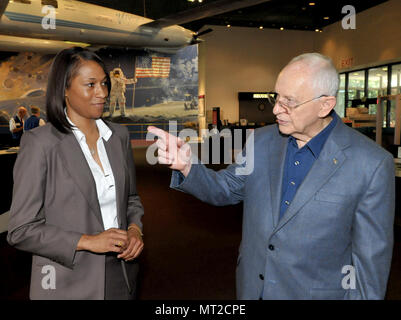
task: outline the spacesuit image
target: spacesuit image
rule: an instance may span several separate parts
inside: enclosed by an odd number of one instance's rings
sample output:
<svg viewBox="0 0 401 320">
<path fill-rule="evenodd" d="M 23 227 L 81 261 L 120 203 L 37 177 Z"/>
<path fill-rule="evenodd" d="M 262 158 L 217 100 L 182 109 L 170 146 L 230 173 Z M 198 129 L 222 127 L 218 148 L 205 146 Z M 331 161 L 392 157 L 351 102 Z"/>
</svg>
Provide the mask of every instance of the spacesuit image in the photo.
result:
<svg viewBox="0 0 401 320">
<path fill-rule="evenodd" d="M 129 79 L 125 78 L 124 74 L 121 68 L 114 68 L 110 73 L 111 84 L 110 99 L 110 116 L 114 116 L 113 115 L 117 104 L 117 102 L 120 110 L 121 116 L 125 116 L 126 112 L 126 97 L 125 99 L 126 84 L 132 84 L 136 83 L 137 79 Z"/>
</svg>

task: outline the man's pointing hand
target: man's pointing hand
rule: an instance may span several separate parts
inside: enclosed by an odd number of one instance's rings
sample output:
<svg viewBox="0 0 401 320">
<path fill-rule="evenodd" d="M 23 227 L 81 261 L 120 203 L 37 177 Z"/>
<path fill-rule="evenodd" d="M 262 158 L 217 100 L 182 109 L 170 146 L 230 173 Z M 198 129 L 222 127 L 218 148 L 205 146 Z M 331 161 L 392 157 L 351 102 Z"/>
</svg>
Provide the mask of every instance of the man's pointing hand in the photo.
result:
<svg viewBox="0 0 401 320">
<path fill-rule="evenodd" d="M 168 165 L 171 169 L 180 171 L 186 178 L 190 170 L 191 166 L 191 150 L 190 146 L 181 139 L 161 129 L 157 128 L 153 126 L 149 126 L 147 131 L 158 137 L 156 144 L 158 148 L 158 160 L 160 164 L 164 164 Z"/>
</svg>

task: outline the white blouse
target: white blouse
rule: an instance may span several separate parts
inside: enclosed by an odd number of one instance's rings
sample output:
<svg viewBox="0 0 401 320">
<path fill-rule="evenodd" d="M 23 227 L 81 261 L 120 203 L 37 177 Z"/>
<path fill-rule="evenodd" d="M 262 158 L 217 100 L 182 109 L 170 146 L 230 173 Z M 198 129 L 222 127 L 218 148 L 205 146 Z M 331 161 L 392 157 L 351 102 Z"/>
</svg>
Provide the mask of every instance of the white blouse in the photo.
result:
<svg viewBox="0 0 401 320">
<path fill-rule="evenodd" d="M 97 119 L 96 123 L 99 133 L 99 138 L 97 141 L 97 149 L 100 161 L 102 165 L 104 172 L 96 162 L 91 153 L 87 144 L 85 135 L 78 128 L 74 126 L 72 130 L 82 150 L 94 178 L 96 186 L 97 195 L 99 203 L 104 226 L 105 230 L 112 228 L 118 228 L 117 212 L 116 197 L 115 180 L 104 145 L 103 140 L 108 141 L 112 134 L 112 132 L 101 119 Z M 71 120 L 67 117 L 68 121 L 72 124 Z"/>
</svg>

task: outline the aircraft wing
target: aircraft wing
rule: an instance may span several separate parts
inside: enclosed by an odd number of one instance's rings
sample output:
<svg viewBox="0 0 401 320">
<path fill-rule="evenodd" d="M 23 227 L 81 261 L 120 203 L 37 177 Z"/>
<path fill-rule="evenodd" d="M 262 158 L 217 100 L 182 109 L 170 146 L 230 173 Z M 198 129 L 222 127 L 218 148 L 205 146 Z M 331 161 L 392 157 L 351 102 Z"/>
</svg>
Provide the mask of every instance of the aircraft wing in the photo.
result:
<svg viewBox="0 0 401 320">
<path fill-rule="evenodd" d="M 242 8 L 256 5 L 262 3 L 267 2 L 272 0 L 221 0 L 208 4 L 202 6 L 180 12 L 148 23 L 142 25 L 141 27 L 146 27 L 158 29 L 166 27 L 173 25 L 178 25 L 202 19 L 208 17 L 228 12 Z"/>
<path fill-rule="evenodd" d="M 9 2 L 9 0 L 0 0 L 0 18 L 1 18 Z"/>
<path fill-rule="evenodd" d="M 40 39 L 31 38 L 25 37 L 20 37 L 4 35 L 0 35 L 0 51 L 26 52 L 27 51 L 54 54 L 60 51 L 60 50 L 68 48 L 74 45 L 84 47 L 94 51 L 100 48 L 99 46 L 90 46 L 90 44 L 77 42 L 63 41 Z"/>
</svg>

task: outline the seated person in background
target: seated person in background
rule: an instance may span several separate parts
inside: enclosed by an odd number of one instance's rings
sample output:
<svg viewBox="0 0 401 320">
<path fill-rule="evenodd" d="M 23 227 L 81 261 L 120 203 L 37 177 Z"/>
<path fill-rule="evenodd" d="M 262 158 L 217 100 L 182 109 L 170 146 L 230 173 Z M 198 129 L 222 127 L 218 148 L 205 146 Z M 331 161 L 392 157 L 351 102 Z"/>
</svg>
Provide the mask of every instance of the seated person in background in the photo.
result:
<svg viewBox="0 0 401 320">
<path fill-rule="evenodd" d="M 45 121 L 44 120 L 40 118 L 40 110 L 39 108 L 35 106 L 31 106 L 30 110 L 32 115 L 25 121 L 24 126 L 24 130 L 27 131 L 32 129 L 36 127 L 45 125 Z"/>
<path fill-rule="evenodd" d="M 10 120 L 9 125 L 10 131 L 12 135 L 12 137 L 14 141 L 15 146 L 19 146 L 21 138 L 23 133 L 24 127 L 24 117 L 26 116 L 27 112 L 26 108 L 23 106 L 19 106 L 17 110 L 17 114 Z"/>
</svg>

